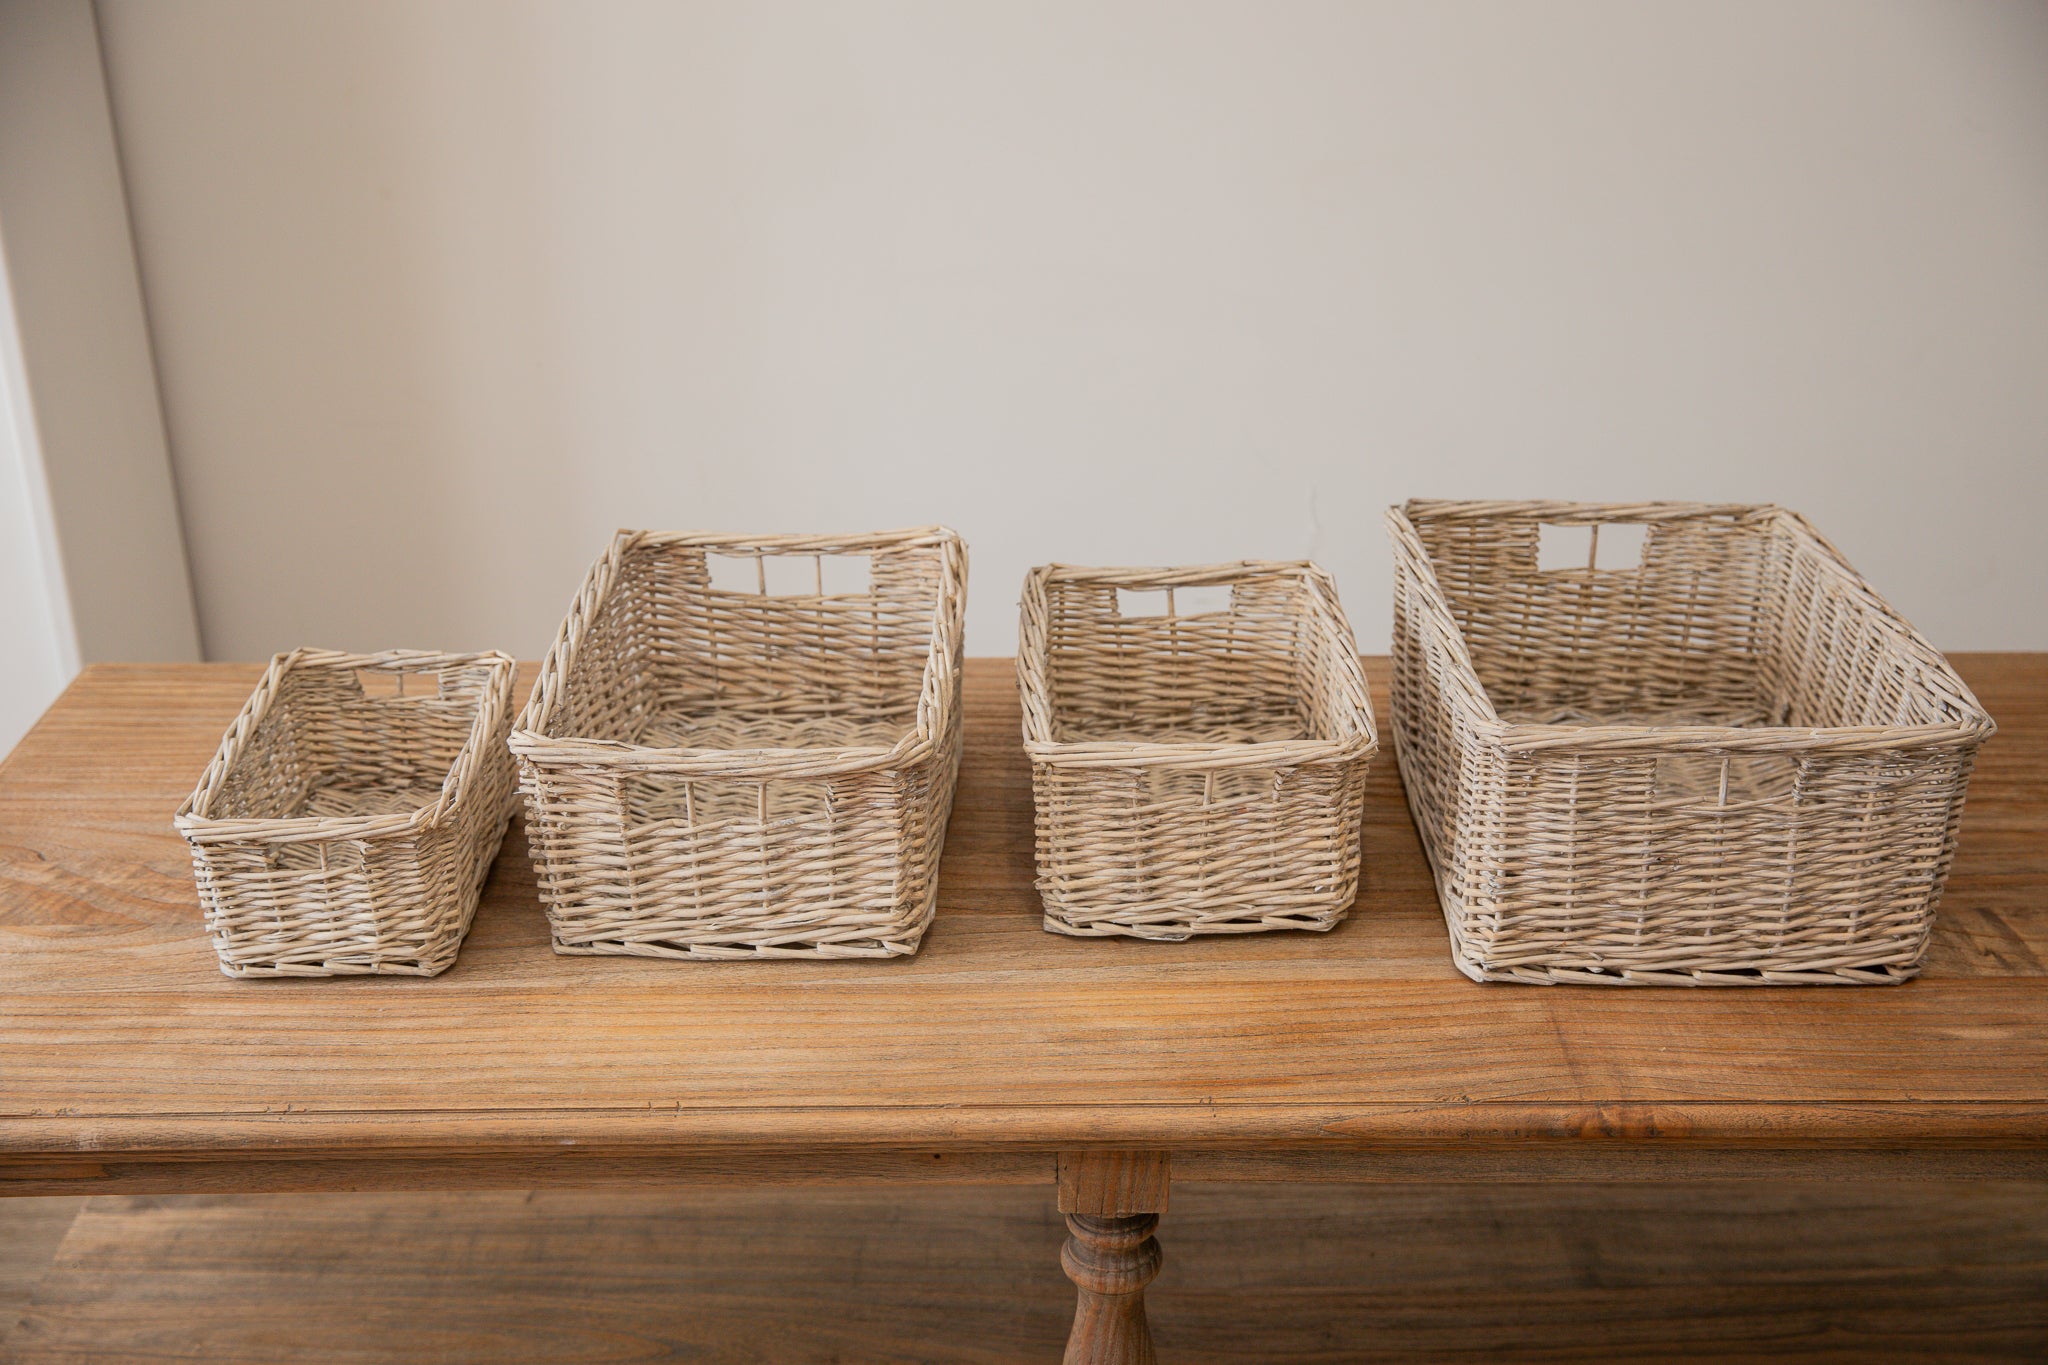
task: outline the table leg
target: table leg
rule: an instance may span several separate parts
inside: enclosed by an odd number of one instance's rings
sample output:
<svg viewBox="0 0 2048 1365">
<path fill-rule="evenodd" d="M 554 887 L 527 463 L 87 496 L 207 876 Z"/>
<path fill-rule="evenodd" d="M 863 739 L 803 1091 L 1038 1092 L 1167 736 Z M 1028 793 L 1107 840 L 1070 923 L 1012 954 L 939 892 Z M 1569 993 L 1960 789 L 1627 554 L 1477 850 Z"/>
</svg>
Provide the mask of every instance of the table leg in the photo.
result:
<svg viewBox="0 0 2048 1365">
<path fill-rule="evenodd" d="M 1060 1257 L 1064 1270 L 1077 1287 L 1077 1308 L 1065 1356 L 1066 1365 L 1155 1365 L 1156 1357 L 1144 1308 L 1143 1289 L 1158 1274 L 1163 1257 L 1153 1233 L 1166 1206 L 1169 1183 L 1168 1156 L 1161 1152 L 1062 1153 L 1059 1159 L 1059 1203 L 1071 1232 Z"/>
</svg>

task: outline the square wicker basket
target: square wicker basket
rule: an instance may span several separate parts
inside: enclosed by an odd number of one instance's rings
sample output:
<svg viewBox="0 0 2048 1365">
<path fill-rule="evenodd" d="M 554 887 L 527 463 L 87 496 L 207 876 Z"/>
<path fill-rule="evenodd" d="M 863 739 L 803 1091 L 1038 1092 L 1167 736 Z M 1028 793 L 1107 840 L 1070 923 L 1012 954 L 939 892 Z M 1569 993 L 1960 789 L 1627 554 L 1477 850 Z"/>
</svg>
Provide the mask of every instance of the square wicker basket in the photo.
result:
<svg viewBox="0 0 2048 1365">
<path fill-rule="evenodd" d="M 1975 751 L 1995 726 L 1947 661 L 1898 616 L 1802 517 L 1772 506 L 1413 502 L 1388 513 L 1396 560 L 1393 727 L 1407 798 L 1432 864 L 1457 967 L 1478 981 L 1707 985 L 1896 983 L 1917 973 L 1949 866 Z M 1584 562 L 1545 568 L 1539 559 L 1547 528 L 1572 528 L 1585 539 Z M 1642 539 L 1637 563 L 1605 568 L 1599 533 L 1621 542 L 1617 524 Z"/>
<path fill-rule="evenodd" d="M 1047 930 L 1077 936 L 1121 935 L 1160 940 L 1284 929 L 1328 930 L 1342 919 L 1357 893 L 1365 773 L 1377 740 L 1353 636 L 1328 573 L 1309 563 L 1245 562 L 1189 569 L 1096 569 L 1046 565 L 1026 576 L 1022 607 L 1019 681 L 1036 808 L 1037 876 Z M 1227 588 L 1227 605 L 1208 611 L 1180 612 L 1192 590 Z M 1160 614 L 1124 614 L 1142 601 L 1164 607 Z"/>
<path fill-rule="evenodd" d="M 513 712 L 515 662 L 503 654 L 449 654 L 400 651 L 361 655 L 304 649 L 275 657 L 174 823 L 191 847 L 198 890 L 223 972 L 232 977 L 330 976 L 354 974 L 436 975 L 454 962 L 516 801 L 515 772 L 505 741 Z"/>
<path fill-rule="evenodd" d="M 558 952 L 699 958 L 882 957 L 914 953 L 934 913 L 939 861 L 961 753 L 961 675 L 967 549 L 956 533 L 936 527 L 852 537 L 760 537 L 622 532 L 592 569 L 545 661 L 540 679 L 512 737 L 529 809 L 527 832 Z M 865 585 L 841 592 L 826 582 L 826 566 L 866 568 Z M 796 592 L 770 592 L 770 571 L 799 575 Z M 740 585 L 716 583 L 714 569 L 738 564 Z"/>
</svg>

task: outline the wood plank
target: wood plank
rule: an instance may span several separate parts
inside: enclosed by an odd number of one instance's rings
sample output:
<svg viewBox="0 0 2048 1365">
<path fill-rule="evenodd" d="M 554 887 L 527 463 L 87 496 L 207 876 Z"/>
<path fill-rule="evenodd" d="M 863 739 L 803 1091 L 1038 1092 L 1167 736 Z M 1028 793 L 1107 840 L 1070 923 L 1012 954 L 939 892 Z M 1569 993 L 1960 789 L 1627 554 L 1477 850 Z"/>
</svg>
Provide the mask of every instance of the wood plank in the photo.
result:
<svg viewBox="0 0 2048 1365">
<path fill-rule="evenodd" d="M 55 1255 L 84 1201 L 73 1196 L 0 1200 L 0 1348 L 4 1348 L 12 1328 Z"/>
<path fill-rule="evenodd" d="M 1862 1101 L 2033 1103 L 2041 1098 L 2048 1053 L 2048 993 L 2035 981 L 1981 981 L 1953 991 L 1835 989 L 1795 1011 L 1775 1011 L 1763 993 L 1569 992 L 1509 988 L 1477 998 L 1454 1029 L 1441 1026 L 1442 991 L 1421 982 L 1382 983 L 1364 997 L 1348 983 L 1298 980 L 1284 993 L 1267 984 L 1219 981 L 1198 993 L 1176 984 L 1124 984 L 1111 1011 L 1089 987 L 1041 981 L 1026 992 L 938 982 L 901 993 L 835 983 L 796 991 L 751 983 L 704 991 L 620 985 L 591 1000 L 561 991 L 493 989 L 486 1019 L 469 993 L 419 998 L 396 1010 L 346 992 L 299 991 L 284 1022 L 275 996 L 223 995 L 196 1008 L 162 997 L 151 1015 L 78 993 L 13 998 L 0 1024 L 9 1117 L 90 1120 L 185 1113 L 266 1115 L 310 1133 L 328 1114 L 574 1109 L 633 1123 L 656 1121 L 681 1138 L 693 1111 L 902 1108 L 900 1142 L 922 1143 L 962 1109 L 1055 1107 L 1104 1101 L 1156 1111 L 1163 1135 L 1196 1140 L 1225 1106 L 1317 1105 L 1337 1117 L 1377 1105 L 1592 1101 L 1619 1103 Z M 958 1028 L 915 1023 L 913 1012 Z"/>
<path fill-rule="evenodd" d="M 1073 1299 L 1054 1257 L 1063 1234 L 1050 1189 L 836 1192 L 740 1190 L 598 1195 L 324 1196 L 94 1200 L 77 1222 L 12 1345 L 22 1365 L 138 1360 L 235 1362 L 615 1361 L 629 1359 L 1006 1362 L 1056 1359 Z M 1186 1365 L 1265 1358 L 1300 1362 L 1661 1360 L 2018 1361 L 2048 1356 L 2048 1185 L 1340 1186 L 1244 1188 L 1182 1182 L 1161 1232 L 1167 1267 L 1146 1293 L 1162 1357 Z"/>
<path fill-rule="evenodd" d="M 275 1158 L 243 1155 L 227 1163 L 216 1150 L 185 1160 L 117 1158 L 97 1163 L 18 1161 L 0 1173 L 0 1195 L 229 1193 L 241 1191 L 318 1192 L 550 1189 L 664 1189 L 710 1183 L 794 1186 L 892 1186 L 904 1184 L 1043 1185 L 1054 1165 L 1054 1154 L 1011 1150 L 880 1153 L 825 1147 L 714 1151 L 660 1148 L 619 1151 L 574 1150 L 544 1156 L 471 1150 L 455 1155 L 405 1157 L 354 1153 Z M 1654 1143 L 1606 1144 L 1577 1140 L 1475 1144 L 1184 1150 L 1177 1165 L 1200 1180 L 1239 1182 L 1602 1182 L 1742 1180 L 1865 1181 L 2048 1180 L 2048 1150 L 2004 1146 L 1774 1147 Z"/>
<path fill-rule="evenodd" d="M 549 1189 L 666 1189 L 707 1183 L 850 1186 L 918 1184 L 1042 1185 L 1050 1182 L 1056 1155 L 1011 1149 L 883 1152 L 817 1145 L 703 1150 L 655 1146 L 608 1150 L 574 1149 L 542 1155 L 471 1148 L 436 1156 L 400 1156 L 352 1151 L 279 1157 L 241 1154 L 227 1162 L 218 1148 L 178 1159 L 118 1156 L 101 1161 L 17 1159 L 0 1166 L 0 1195 L 229 1193 L 238 1191 L 313 1192 Z M 1721 1180 L 1934 1181 L 2048 1178 L 2048 1148 L 1999 1145 L 1760 1146 L 1753 1143 L 1600 1142 L 1574 1139 L 1483 1143 L 1268 1146 L 1251 1149 L 1183 1148 L 1175 1167 L 1207 1182 L 1624 1182 Z"/>
<path fill-rule="evenodd" d="M 898 1186 L 907 1184 L 1046 1185 L 1054 1178 L 1056 1156 L 1053 1152 L 948 1150 L 892 1151 L 824 1147 L 694 1150 L 650 1146 L 631 1150 L 563 1149 L 540 1155 L 466 1148 L 455 1154 L 398 1156 L 347 1151 L 278 1157 L 245 1156 L 225 1165 L 214 1151 L 178 1159 L 18 1160 L 0 1166 L 0 1195 L 226 1193 L 256 1189 L 277 1192 L 321 1192 L 566 1189 L 663 1189 L 710 1184 L 830 1186 Z"/>
<path fill-rule="evenodd" d="M 1029 784 L 1008 660 L 973 660 L 968 671 L 968 754 L 949 840 L 938 920 L 917 958 L 887 962 L 683 963 L 553 956 L 519 835 L 507 840 L 462 960 L 438 980 L 228 981 L 215 971 L 171 816 L 255 677 L 245 665 L 91 668 L 1 767 L 0 772 L 0 1156 L 422 1154 L 536 1157 L 565 1146 L 701 1148 L 735 1144 L 1033 1151 L 1078 1146 L 1308 1148 L 1580 1138 L 1640 1145 L 2048 1146 L 2048 656 L 1962 656 L 1957 662 L 2005 730 L 1985 748 L 1929 973 L 1905 988 L 1691 992 L 1481 987 L 1457 976 L 1390 755 L 1376 763 L 1368 797 L 1364 891 L 1351 919 L 1328 935 L 1274 934 L 1169 945 L 1044 934 L 1031 878 Z M 1368 664 L 1384 715 L 1384 662 Z"/>
<path fill-rule="evenodd" d="M 1058 1157 L 1057 1206 L 1062 1213 L 1081 1213 L 1101 1218 L 1167 1212 L 1171 1183 L 1171 1158 L 1167 1152 L 1102 1151 L 1098 1152 L 1063 1152 Z"/>
</svg>

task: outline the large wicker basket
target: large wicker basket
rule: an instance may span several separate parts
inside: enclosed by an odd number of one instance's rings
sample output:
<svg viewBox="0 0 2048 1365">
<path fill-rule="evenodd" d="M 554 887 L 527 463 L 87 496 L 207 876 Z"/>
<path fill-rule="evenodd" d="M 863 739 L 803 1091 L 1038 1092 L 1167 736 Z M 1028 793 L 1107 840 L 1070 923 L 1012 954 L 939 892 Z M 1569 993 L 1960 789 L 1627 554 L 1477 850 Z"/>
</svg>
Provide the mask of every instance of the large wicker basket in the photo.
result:
<svg viewBox="0 0 2048 1365">
<path fill-rule="evenodd" d="M 1458 968 L 1482 981 L 1704 985 L 1901 982 L 1918 971 L 1948 869 L 1975 751 L 1995 726 L 1943 657 L 1898 617 L 1803 518 L 1771 506 L 1412 502 L 1388 513 L 1396 560 L 1393 725 L 1407 797 L 1433 866 Z M 1573 534 L 1585 543 L 1578 563 L 1543 566 L 1539 546 Z M 1639 561 L 1608 568 L 1605 544 L 1640 536 Z"/>
<path fill-rule="evenodd" d="M 174 823 L 191 847 L 198 889 L 222 970 L 231 977 L 329 976 L 351 974 L 436 975 L 454 962 L 516 800 L 515 773 L 505 741 L 513 712 L 514 661 L 502 654 L 449 654 L 400 651 L 363 655 L 301 649 L 274 659 Z"/>
<path fill-rule="evenodd" d="M 546 660 L 536 689 L 512 736 L 529 808 L 527 832 L 558 952 L 700 958 L 881 957 L 914 953 L 934 913 L 939 862 L 961 751 L 960 679 L 967 550 L 956 533 L 937 527 L 853 537 L 758 537 L 622 532 L 592 569 Z M 826 574 L 851 562 L 866 582 L 841 590 Z M 794 592 L 771 592 L 771 572 L 799 571 Z M 714 570 L 739 565 L 738 582 L 720 581 Z"/>
<path fill-rule="evenodd" d="M 1367 688 L 1332 579 L 1311 563 L 1248 562 L 1188 569 L 1091 569 L 1052 565 L 1027 575 L 1022 606 L 1019 681 L 1036 808 L 1038 882 L 1047 930 L 1078 936 L 1122 935 L 1160 940 L 1284 929 L 1327 930 L 1341 920 L 1355 897 L 1359 870 L 1364 777 L 1376 742 Z M 1227 599 L 1210 610 L 1186 610 L 1201 588 Z"/>
</svg>

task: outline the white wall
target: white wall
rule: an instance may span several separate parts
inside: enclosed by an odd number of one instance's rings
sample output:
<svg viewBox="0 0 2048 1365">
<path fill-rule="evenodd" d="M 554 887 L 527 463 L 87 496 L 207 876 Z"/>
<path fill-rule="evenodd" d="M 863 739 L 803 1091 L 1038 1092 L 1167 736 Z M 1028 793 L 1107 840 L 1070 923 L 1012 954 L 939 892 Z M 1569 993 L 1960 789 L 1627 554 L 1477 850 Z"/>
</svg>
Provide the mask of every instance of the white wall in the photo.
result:
<svg viewBox="0 0 2048 1365">
<path fill-rule="evenodd" d="M 1905 611 L 1948 648 L 2048 646 L 2048 8 L 1996 0 L 1613 3 L 774 3 L 101 0 L 102 27 L 209 654 L 250 658 L 299 642 L 542 648 L 586 563 L 616 526 L 823 529 L 950 521 L 975 548 L 970 649 L 1009 652 L 1020 575 L 1035 561 L 1153 562 L 1311 554 L 1335 569 L 1366 647 L 1385 647 L 1389 575 L 1378 511 L 1406 495 L 1775 499 L 1809 512 Z"/>
<path fill-rule="evenodd" d="M 79 658 L 31 413 L 25 400 L 26 384 L 5 269 L 0 269 L 0 640 L 6 641 L 0 662 L 0 761 L 4 758 L 76 672 Z"/>
</svg>

